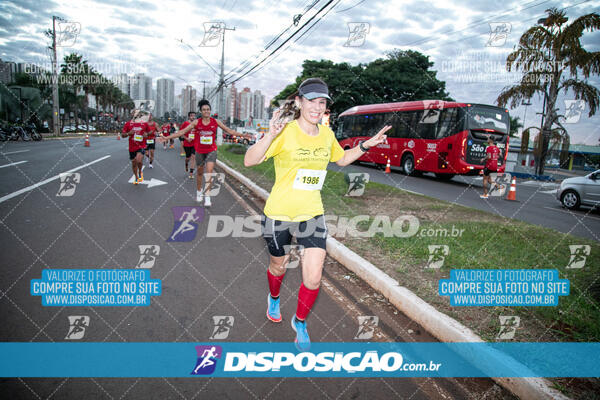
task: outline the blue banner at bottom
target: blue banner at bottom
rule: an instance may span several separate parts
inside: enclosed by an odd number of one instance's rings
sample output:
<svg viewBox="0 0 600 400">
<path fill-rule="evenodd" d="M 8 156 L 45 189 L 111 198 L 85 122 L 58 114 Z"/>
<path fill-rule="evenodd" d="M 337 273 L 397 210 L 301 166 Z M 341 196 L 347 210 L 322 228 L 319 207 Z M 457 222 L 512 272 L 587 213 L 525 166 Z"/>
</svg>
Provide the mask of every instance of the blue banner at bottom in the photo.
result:
<svg viewBox="0 0 600 400">
<path fill-rule="evenodd" d="M 279 377 L 600 377 L 600 343 L 342 343 L 313 343 L 309 352 L 298 352 L 292 343 L 245 343 L 239 342 L 193 343 L 10 343 L 0 343 L 0 377 Z"/>
</svg>

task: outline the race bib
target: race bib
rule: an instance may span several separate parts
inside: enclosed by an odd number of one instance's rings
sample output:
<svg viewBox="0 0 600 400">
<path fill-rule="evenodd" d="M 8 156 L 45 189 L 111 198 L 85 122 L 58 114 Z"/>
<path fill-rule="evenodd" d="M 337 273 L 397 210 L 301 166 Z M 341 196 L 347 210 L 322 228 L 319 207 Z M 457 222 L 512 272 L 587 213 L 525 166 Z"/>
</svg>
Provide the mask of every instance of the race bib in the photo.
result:
<svg viewBox="0 0 600 400">
<path fill-rule="evenodd" d="M 201 136 L 200 139 L 200 143 L 204 145 L 212 145 L 213 141 L 213 137 L 211 136 Z"/>
<path fill-rule="evenodd" d="M 147 144 L 154 144 L 154 139 L 147 139 Z"/>
<path fill-rule="evenodd" d="M 194 139 L 195 138 L 195 134 L 193 133 L 191 133 L 187 136 L 191 139 Z"/>
<path fill-rule="evenodd" d="M 303 169 L 299 169 L 295 177 L 293 185 L 293 189 L 308 190 L 321 190 L 328 170 L 319 170 Z"/>
<path fill-rule="evenodd" d="M 134 141 L 139 141 L 139 142 L 143 141 L 143 135 L 135 134 L 134 137 Z"/>
</svg>

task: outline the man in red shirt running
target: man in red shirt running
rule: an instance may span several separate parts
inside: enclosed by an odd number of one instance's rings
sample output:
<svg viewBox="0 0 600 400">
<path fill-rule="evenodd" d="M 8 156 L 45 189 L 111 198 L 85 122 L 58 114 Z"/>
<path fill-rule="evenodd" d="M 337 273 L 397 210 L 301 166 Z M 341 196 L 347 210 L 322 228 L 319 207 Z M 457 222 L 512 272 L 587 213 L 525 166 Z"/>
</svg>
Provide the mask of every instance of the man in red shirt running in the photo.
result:
<svg viewBox="0 0 600 400">
<path fill-rule="evenodd" d="M 147 137 L 145 141 L 146 143 L 146 155 L 149 159 L 149 168 L 153 168 L 153 164 L 155 147 L 156 134 L 159 128 L 155 121 L 152 118 L 152 114 L 150 114 L 148 124 L 149 128 L 149 132 Z"/>
<path fill-rule="evenodd" d="M 171 126 L 170 123 L 164 123 L 161 128 L 161 132 L 162 136 L 168 136 L 170 133 Z M 168 149 L 167 148 L 167 144 L 166 141 L 163 145 L 164 150 Z"/>
<path fill-rule="evenodd" d="M 486 184 L 489 184 L 491 189 L 492 182 L 490 174 L 497 172 L 498 161 L 500 152 L 498 148 L 495 144 L 490 135 L 487 139 L 486 157 L 482 158 L 482 161 L 486 161 L 483 171 L 483 195 L 479 196 L 484 199 L 488 198 L 488 190 Z"/>
<path fill-rule="evenodd" d="M 185 134 L 183 137 L 178 137 L 183 140 L 183 147 L 185 154 L 185 167 L 186 173 L 189 172 L 189 178 L 192 179 L 194 178 L 195 152 L 195 131 L 193 131 Z M 181 130 L 185 129 L 191 123 L 196 120 L 196 113 L 191 110 L 188 114 L 188 120 L 181 124 Z M 190 160 L 192 163 L 190 168 Z"/>
<path fill-rule="evenodd" d="M 184 139 L 189 141 L 193 140 L 195 147 L 195 157 L 197 165 L 197 192 L 196 201 L 201 203 L 204 199 L 204 206 L 211 206 L 211 201 L 209 196 L 204 193 L 208 193 L 212 184 L 212 179 L 205 179 L 204 192 L 202 189 L 202 180 L 204 173 L 204 165 L 206 165 L 206 174 L 212 174 L 217 157 L 217 152 L 216 135 L 218 127 L 227 133 L 234 136 L 242 136 L 242 134 L 227 127 L 219 120 L 211 117 L 211 108 L 210 103 L 204 99 L 198 103 L 201 112 L 202 118 L 195 120 L 188 125 L 177 132 L 165 138 L 161 138 L 161 141 L 176 137 L 180 137 L 193 130 L 194 130 L 194 139 Z"/>
<path fill-rule="evenodd" d="M 135 110 L 133 114 L 133 119 L 127 122 L 124 126 L 122 132 L 122 138 L 129 137 L 129 157 L 131 161 L 134 175 L 134 180 L 133 184 L 136 185 L 143 181 L 142 167 L 143 165 L 143 158 L 145 150 L 145 138 L 148 136 L 149 128 L 146 122 L 148 117 L 147 113 L 137 110 Z"/>
</svg>

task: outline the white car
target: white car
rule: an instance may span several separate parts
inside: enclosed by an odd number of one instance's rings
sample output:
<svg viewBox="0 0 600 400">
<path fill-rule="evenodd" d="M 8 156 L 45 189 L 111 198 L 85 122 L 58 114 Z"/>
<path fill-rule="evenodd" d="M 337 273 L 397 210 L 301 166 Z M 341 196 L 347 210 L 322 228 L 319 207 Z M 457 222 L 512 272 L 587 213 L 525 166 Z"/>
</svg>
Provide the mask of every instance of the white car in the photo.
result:
<svg viewBox="0 0 600 400">
<path fill-rule="evenodd" d="M 77 128 L 73 125 L 68 125 L 63 127 L 63 132 L 73 132 L 77 130 Z"/>
<path fill-rule="evenodd" d="M 570 209 L 577 209 L 581 205 L 596 207 L 600 206 L 600 170 L 598 170 L 585 176 L 570 178 L 563 180 L 556 194 L 557 199 L 566 207 Z"/>
</svg>

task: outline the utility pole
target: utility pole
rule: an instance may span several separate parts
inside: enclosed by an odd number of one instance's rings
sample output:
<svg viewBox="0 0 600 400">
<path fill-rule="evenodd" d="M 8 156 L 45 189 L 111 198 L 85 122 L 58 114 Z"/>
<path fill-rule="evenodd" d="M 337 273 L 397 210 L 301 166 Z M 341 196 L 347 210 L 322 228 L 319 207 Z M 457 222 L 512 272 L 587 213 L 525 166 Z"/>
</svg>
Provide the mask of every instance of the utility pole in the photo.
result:
<svg viewBox="0 0 600 400">
<path fill-rule="evenodd" d="M 225 103 L 224 88 L 225 84 L 224 79 L 224 56 L 225 34 L 225 30 L 235 31 L 235 27 L 231 28 L 227 28 L 225 24 L 223 24 L 222 29 L 222 55 L 220 68 L 219 89 L 219 113 L 223 114 L 225 109 Z M 219 115 L 220 118 L 225 118 L 221 115 Z"/>
<path fill-rule="evenodd" d="M 206 83 L 209 83 L 210 81 L 203 80 L 199 81 L 203 83 L 203 95 L 202 99 L 206 99 Z"/>
<path fill-rule="evenodd" d="M 61 18 L 54 16 L 52 18 L 53 27 L 52 28 L 52 52 L 53 56 L 52 65 L 52 106 L 53 126 L 53 130 L 54 136 L 58 136 L 60 134 L 59 115 L 59 99 L 58 88 L 57 65 L 56 36 L 56 20 L 62 20 Z"/>
</svg>

